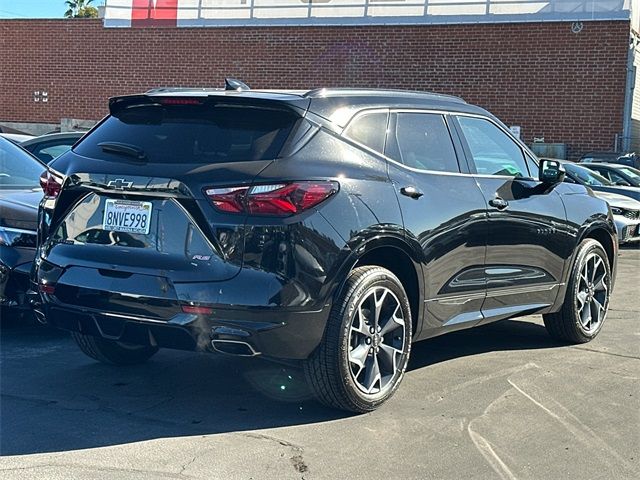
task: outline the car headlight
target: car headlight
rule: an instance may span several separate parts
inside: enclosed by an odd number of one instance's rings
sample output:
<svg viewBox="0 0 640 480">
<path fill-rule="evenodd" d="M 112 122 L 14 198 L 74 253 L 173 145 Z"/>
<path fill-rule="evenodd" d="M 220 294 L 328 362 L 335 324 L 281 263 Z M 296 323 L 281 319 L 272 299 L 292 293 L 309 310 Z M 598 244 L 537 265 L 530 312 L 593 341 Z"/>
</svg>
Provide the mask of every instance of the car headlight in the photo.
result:
<svg viewBox="0 0 640 480">
<path fill-rule="evenodd" d="M 37 241 L 37 233 L 34 231 L 10 228 L 0 226 L 0 246 L 17 247 L 24 247 L 35 248 Z"/>
<path fill-rule="evenodd" d="M 612 206 L 611 208 L 612 214 L 617 215 L 624 215 L 625 211 L 624 209 Z"/>
</svg>

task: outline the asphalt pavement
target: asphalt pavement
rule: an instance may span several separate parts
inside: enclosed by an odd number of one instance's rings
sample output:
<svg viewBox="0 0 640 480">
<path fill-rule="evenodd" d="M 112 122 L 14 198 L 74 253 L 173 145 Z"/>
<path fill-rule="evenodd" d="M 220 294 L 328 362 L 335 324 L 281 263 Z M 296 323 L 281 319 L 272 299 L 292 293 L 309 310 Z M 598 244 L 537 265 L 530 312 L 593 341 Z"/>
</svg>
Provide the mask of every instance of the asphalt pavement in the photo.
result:
<svg viewBox="0 0 640 480">
<path fill-rule="evenodd" d="M 547 336 L 539 315 L 503 322 L 414 344 L 409 370 L 396 396 L 378 411 L 364 415 L 351 415 L 323 407 L 312 399 L 299 370 L 255 360 L 165 350 L 144 365 L 124 368 L 101 365 L 84 356 L 65 333 L 2 318 L 0 342 L 0 479 L 272 479 L 608 479 L 640 479 L 640 250 L 621 251 L 617 283 L 606 324 L 597 340 L 576 347 L 559 344 Z"/>
</svg>

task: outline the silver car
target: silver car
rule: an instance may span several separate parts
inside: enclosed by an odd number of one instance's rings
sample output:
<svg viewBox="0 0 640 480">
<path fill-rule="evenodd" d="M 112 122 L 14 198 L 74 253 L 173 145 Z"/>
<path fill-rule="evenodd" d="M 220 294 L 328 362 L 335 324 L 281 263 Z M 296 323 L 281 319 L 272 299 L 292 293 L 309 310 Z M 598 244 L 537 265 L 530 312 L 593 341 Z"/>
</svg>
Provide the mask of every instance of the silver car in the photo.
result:
<svg viewBox="0 0 640 480">
<path fill-rule="evenodd" d="M 595 191 L 596 196 L 606 201 L 610 206 L 616 226 L 619 242 L 621 244 L 640 241 L 640 202 L 629 197 L 607 192 Z"/>
</svg>

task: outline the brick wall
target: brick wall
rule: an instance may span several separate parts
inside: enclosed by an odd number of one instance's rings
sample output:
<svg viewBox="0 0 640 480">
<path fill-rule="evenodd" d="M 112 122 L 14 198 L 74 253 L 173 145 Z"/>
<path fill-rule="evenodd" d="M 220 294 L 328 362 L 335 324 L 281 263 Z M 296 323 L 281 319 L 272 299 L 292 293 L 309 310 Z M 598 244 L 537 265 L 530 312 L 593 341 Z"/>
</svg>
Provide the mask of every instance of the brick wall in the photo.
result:
<svg viewBox="0 0 640 480">
<path fill-rule="evenodd" d="M 522 126 L 524 141 L 531 142 L 534 137 L 544 137 L 547 142 L 567 142 L 571 157 L 587 150 L 612 148 L 615 134 L 622 131 L 626 59 L 630 23 L 623 21 L 585 22 L 583 32 L 572 34 L 569 23 L 482 24 L 468 25 L 413 26 L 209 28 L 105 29 L 98 20 L 0 20 L 0 121 L 59 122 L 60 118 L 99 118 L 105 114 L 108 96 L 144 91 L 155 86 L 221 86 L 225 76 L 236 76 L 255 88 L 275 87 L 302 88 L 328 86 L 355 86 L 407 88 L 455 94 L 489 109 L 508 124 Z M 44 89 L 49 92 L 49 103 L 34 103 L 33 92 Z"/>
</svg>

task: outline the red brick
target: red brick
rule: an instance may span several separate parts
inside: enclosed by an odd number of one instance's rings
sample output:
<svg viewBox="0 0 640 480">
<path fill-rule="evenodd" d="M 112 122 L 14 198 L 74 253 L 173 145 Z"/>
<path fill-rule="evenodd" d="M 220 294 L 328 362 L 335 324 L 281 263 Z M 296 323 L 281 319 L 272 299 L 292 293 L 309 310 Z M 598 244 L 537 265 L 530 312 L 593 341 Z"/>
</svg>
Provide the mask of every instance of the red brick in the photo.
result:
<svg viewBox="0 0 640 480">
<path fill-rule="evenodd" d="M 104 115 L 109 96 L 139 92 L 157 86 L 221 86 L 225 76 L 236 76 L 255 88 L 306 88 L 340 86 L 405 88 L 455 94 L 490 110 L 508 124 L 520 125 L 526 142 L 542 136 L 549 142 L 566 142 L 573 157 L 588 149 L 612 149 L 615 134 L 622 131 L 622 124 L 629 23 L 625 21 L 585 22 L 582 33 L 572 34 L 569 23 L 547 23 L 409 26 L 104 29 L 99 20 L 0 20 L 0 121 L 58 122 L 63 117 L 97 119 Z M 33 91 L 48 89 L 49 104 L 33 103 Z"/>
</svg>

